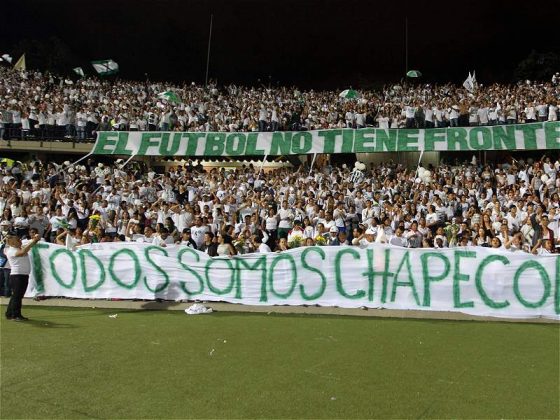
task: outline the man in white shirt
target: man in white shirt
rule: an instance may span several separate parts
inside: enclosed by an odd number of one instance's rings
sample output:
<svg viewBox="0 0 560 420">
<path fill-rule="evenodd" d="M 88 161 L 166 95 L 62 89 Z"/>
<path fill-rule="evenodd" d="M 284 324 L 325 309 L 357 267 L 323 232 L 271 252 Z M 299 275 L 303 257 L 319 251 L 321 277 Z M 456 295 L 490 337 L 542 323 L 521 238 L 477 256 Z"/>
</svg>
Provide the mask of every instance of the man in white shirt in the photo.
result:
<svg viewBox="0 0 560 420">
<path fill-rule="evenodd" d="M 191 235 L 197 246 L 197 248 L 200 248 L 204 242 L 204 237 L 205 233 L 209 232 L 208 226 L 203 226 L 202 224 L 202 220 L 199 215 L 195 219 L 195 225 L 191 227 Z"/>
<path fill-rule="evenodd" d="M 525 116 L 525 122 L 527 123 L 531 123 L 536 121 L 536 111 L 533 103 L 529 103 L 528 106 L 526 106 L 524 110 Z"/>
<path fill-rule="evenodd" d="M 28 287 L 29 275 L 31 270 L 31 266 L 28 254 L 32 247 L 40 240 L 40 236 L 36 234 L 26 245 L 22 245 L 21 239 L 12 231 L 7 236 L 5 254 L 11 267 L 10 282 L 12 293 L 5 315 L 8 320 L 23 321 L 28 319 L 21 314 L 22 300 Z"/>
<path fill-rule="evenodd" d="M 67 220 L 62 213 L 62 207 L 58 206 L 55 211 L 55 215 L 52 216 L 49 220 L 50 225 L 49 229 L 50 237 L 50 241 L 54 243 L 54 238 L 56 237 L 56 233 L 59 228 L 66 226 Z"/>
<path fill-rule="evenodd" d="M 375 241 L 375 231 L 371 227 L 366 230 L 363 238 L 359 239 L 358 244 L 361 248 L 365 248 L 374 243 Z"/>
<path fill-rule="evenodd" d="M 375 217 L 375 212 L 373 207 L 372 206 L 372 200 L 367 200 L 366 204 L 366 208 L 362 210 L 362 223 L 368 228 L 371 224 L 373 217 Z"/>
<path fill-rule="evenodd" d="M 359 129 L 365 128 L 366 122 L 365 123 L 366 117 L 366 115 L 367 114 L 358 112 L 355 114 L 356 128 Z"/>
<path fill-rule="evenodd" d="M 390 244 L 396 246 L 402 247 L 406 247 L 407 243 L 406 238 L 403 237 L 403 231 L 401 227 L 398 227 L 395 232 L 395 235 L 390 238 L 389 242 Z"/>
<path fill-rule="evenodd" d="M 434 128 L 435 124 L 434 123 L 434 112 L 432 107 L 427 105 L 424 109 L 425 121 L 425 127 L 428 128 Z"/>
<path fill-rule="evenodd" d="M 411 106 L 405 106 L 403 113 L 406 118 L 406 128 L 414 128 L 415 126 L 414 115 L 415 117 L 415 107 Z"/>
<path fill-rule="evenodd" d="M 169 235 L 169 232 L 167 228 L 161 228 L 159 234 L 160 235 L 156 235 L 152 243 L 153 245 L 162 247 L 166 247 L 169 245 L 173 245 L 174 241 L 173 237 Z"/>
<path fill-rule="evenodd" d="M 345 115 L 346 124 L 346 128 L 353 128 L 353 126 L 355 118 L 354 112 L 350 110 L 348 110 Z"/>
<path fill-rule="evenodd" d="M 547 120 L 548 110 L 548 105 L 544 103 L 542 103 L 538 105 L 536 107 L 539 122 L 543 122 Z"/>
<path fill-rule="evenodd" d="M 282 204 L 282 208 L 279 210 L 278 215 L 280 219 L 280 222 L 278 226 L 279 233 L 279 237 L 287 237 L 287 235 L 292 228 L 293 224 L 294 214 L 291 208 L 288 208 L 288 202 L 284 201 Z"/>
<path fill-rule="evenodd" d="M 337 206 L 338 207 L 334 209 L 333 213 L 333 217 L 335 221 L 335 225 L 339 231 L 345 231 L 347 214 L 344 208 L 344 202 L 339 202 Z"/>
<path fill-rule="evenodd" d="M 441 110 L 437 105 L 435 108 L 434 106 L 433 113 L 436 121 L 436 128 L 441 128 L 445 127 L 445 110 Z"/>
<path fill-rule="evenodd" d="M 488 107 L 484 105 L 477 109 L 477 115 L 480 125 L 484 125 L 484 126 L 489 124 L 489 109 Z"/>
<path fill-rule="evenodd" d="M 86 126 L 88 121 L 88 117 L 86 112 L 83 110 L 81 110 L 76 113 L 76 120 L 77 132 L 78 140 L 80 141 L 84 141 L 86 137 Z"/>
</svg>

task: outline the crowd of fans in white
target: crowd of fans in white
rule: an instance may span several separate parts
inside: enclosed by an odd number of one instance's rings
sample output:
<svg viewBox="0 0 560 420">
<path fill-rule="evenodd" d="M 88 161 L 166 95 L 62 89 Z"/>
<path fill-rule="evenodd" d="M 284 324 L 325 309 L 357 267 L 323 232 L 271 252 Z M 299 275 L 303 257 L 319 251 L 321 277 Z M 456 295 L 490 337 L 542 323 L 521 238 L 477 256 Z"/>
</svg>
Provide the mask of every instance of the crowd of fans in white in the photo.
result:
<svg viewBox="0 0 560 420">
<path fill-rule="evenodd" d="M 392 85 L 378 91 L 361 91 L 359 99 L 348 101 L 334 91 L 302 91 L 295 88 L 250 88 L 232 85 L 221 87 L 213 85 L 205 87 L 194 84 L 173 85 L 166 83 L 137 82 L 116 80 L 112 81 L 86 77 L 76 81 L 37 71 L 20 72 L 6 67 L 0 69 L 0 138 L 48 138 L 85 140 L 94 138 L 96 131 L 120 130 L 143 131 L 252 131 L 303 130 L 349 127 L 356 128 L 370 127 L 391 128 L 416 127 L 423 128 L 437 127 L 521 123 L 558 120 L 560 101 L 560 77 L 547 83 L 525 82 L 512 85 L 499 85 L 479 86 L 472 94 L 460 86 L 448 84 L 435 86 L 426 84 Z M 173 91 L 183 103 L 170 103 L 157 96 L 163 91 Z"/>
<path fill-rule="evenodd" d="M 146 242 L 165 247 L 180 243 L 217 257 L 254 252 L 275 252 L 301 246 L 367 246 L 374 242 L 385 242 L 395 246 L 415 248 L 443 248 L 459 246 L 479 246 L 544 255 L 554 253 L 560 244 L 560 161 L 545 155 L 541 160 L 514 160 L 493 166 L 471 162 L 412 170 L 393 163 L 373 166 L 358 173 L 351 168 L 326 165 L 320 168 L 280 169 L 264 173 L 251 166 L 236 170 L 216 169 L 206 171 L 190 162 L 159 174 L 135 161 L 123 168 L 121 160 L 105 166 L 92 159 L 83 164 L 32 161 L 0 164 L 0 241 L 13 229 L 23 238 L 39 234 L 43 240 L 75 248 L 88 243 L 115 241 Z M 244 130 L 313 129 L 333 127 L 421 127 L 489 124 L 557 120 L 560 88 L 556 83 L 481 86 L 474 94 L 453 86 L 393 86 L 381 92 L 363 92 L 360 100 L 342 100 L 337 93 L 264 88 L 180 86 L 86 78 L 73 82 L 37 72 L 24 73 L 0 69 L 0 106 L 3 134 L 14 127 L 32 136 L 44 130 L 85 139 L 98 130 Z M 184 102 L 174 105 L 157 99 L 157 92 L 174 89 Z M 4 277 L 9 268 L 0 253 L 0 272 Z"/>
<path fill-rule="evenodd" d="M 34 162 L 3 164 L 0 182 L 0 236 L 13 229 L 23 238 L 37 233 L 47 241 L 74 247 L 93 242 L 120 241 L 148 242 L 161 246 L 184 244 L 216 256 L 255 252 L 282 251 L 292 247 L 316 245 L 364 247 L 373 242 L 386 242 L 396 246 L 416 248 L 442 248 L 458 246 L 482 246 L 538 254 L 554 253 L 559 243 L 560 197 L 560 161 L 545 156 L 539 161 L 518 161 L 490 166 L 478 165 L 475 161 L 455 166 L 442 165 L 417 172 L 395 164 L 387 164 L 366 169 L 360 178 L 350 168 L 326 166 L 309 171 L 302 166 L 299 170 L 281 169 L 265 173 L 250 166 L 236 170 L 214 169 L 207 171 L 191 164 L 176 167 L 159 175 L 137 163 L 123 169 L 121 160 L 110 166 L 96 163 L 92 158 L 84 165 L 76 165 Z"/>
</svg>

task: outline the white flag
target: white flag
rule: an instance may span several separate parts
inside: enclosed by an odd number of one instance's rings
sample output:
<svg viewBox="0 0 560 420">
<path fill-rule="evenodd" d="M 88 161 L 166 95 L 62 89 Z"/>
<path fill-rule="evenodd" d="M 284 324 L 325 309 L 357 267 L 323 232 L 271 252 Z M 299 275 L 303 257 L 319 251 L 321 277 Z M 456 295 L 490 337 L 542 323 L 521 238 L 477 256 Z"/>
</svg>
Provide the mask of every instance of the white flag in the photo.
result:
<svg viewBox="0 0 560 420">
<path fill-rule="evenodd" d="M 2 57 L 2 59 L 6 61 L 11 64 L 12 61 L 12 57 L 8 54 L 3 54 Z"/>
<path fill-rule="evenodd" d="M 119 67 L 117 63 L 111 59 L 103 60 L 92 61 L 91 63 L 94 68 L 99 75 L 110 75 L 115 74 L 119 71 Z"/>
<path fill-rule="evenodd" d="M 26 70 L 26 65 L 25 52 L 18 60 L 14 66 L 12 67 L 17 70 L 24 71 Z"/>
<path fill-rule="evenodd" d="M 83 69 L 80 67 L 75 67 L 77 68 L 73 68 L 73 71 L 78 75 L 81 77 L 84 77 L 85 75 Z"/>
<path fill-rule="evenodd" d="M 474 83 L 473 78 L 470 72 L 469 73 L 467 79 L 464 81 L 463 86 L 467 91 L 472 92 L 474 91 Z"/>
</svg>

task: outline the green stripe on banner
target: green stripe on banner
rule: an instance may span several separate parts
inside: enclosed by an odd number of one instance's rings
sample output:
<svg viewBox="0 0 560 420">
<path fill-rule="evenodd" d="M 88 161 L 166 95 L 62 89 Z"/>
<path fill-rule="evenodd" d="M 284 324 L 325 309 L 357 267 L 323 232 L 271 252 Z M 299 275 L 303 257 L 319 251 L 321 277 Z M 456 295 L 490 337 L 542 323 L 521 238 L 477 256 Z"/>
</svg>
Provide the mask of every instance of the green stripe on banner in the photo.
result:
<svg viewBox="0 0 560 420">
<path fill-rule="evenodd" d="M 544 122 L 538 123 L 488 127 L 443 128 L 427 129 L 389 129 L 367 128 L 358 130 L 346 129 L 321 130 L 297 132 L 230 133 L 222 132 L 193 133 L 187 132 L 98 132 L 98 138 L 93 149 L 94 154 L 152 156 L 229 156 L 233 157 L 246 155 L 259 156 L 293 155 L 323 153 L 335 154 L 340 153 L 359 153 L 423 151 L 464 151 L 560 149 L 560 122 Z"/>
</svg>

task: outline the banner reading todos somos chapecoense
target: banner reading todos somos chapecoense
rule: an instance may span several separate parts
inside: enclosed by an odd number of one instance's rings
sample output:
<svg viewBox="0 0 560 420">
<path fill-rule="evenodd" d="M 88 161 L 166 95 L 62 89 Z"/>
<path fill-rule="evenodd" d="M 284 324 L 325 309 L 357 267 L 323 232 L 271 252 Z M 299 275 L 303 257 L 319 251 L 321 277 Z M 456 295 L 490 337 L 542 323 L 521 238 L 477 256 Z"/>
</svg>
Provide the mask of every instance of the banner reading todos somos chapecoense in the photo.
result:
<svg viewBox="0 0 560 420">
<path fill-rule="evenodd" d="M 31 258 L 33 266 L 31 288 L 36 294 L 79 298 L 164 299 L 168 300 L 191 299 L 258 305 L 294 305 L 313 304 L 351 308 L 362 307 L 419 310 L 453 311 L 479 315 L 511 318 L 522 317 L 542 317 L 560 319 L 560 256 L 537 257 L 521 252 L 511 252 L 478 247 L 454 248 L 443 250 L 409 249 L 377 244 L 365 249 L 350 247 L 304 247 L 281 253 L 251 254 L 241 256 L 210 258 L 205 254 L 183 246 L 160 247 L 136 243 L 93 244 L 74 252 L 58 245 L 39 243 L 32 249 Z"/>
<path fill-rule="evenodd" d="M 99 132 L 97 140 L 92 150 L 92 154 L 103 154 L 153 156 L 270 156 L 282 155 L 356 153 L 425 151 L 463 151 L 560 149 L 560 122 L 537 123 L 500 126 L 466 127 L 423 129 L 390 129 L 368 128 L 356 130 L 352 129 L 337 129 L 291 132 L 254 132 L 250 133 L 238 132 Z"/>
</svg>

